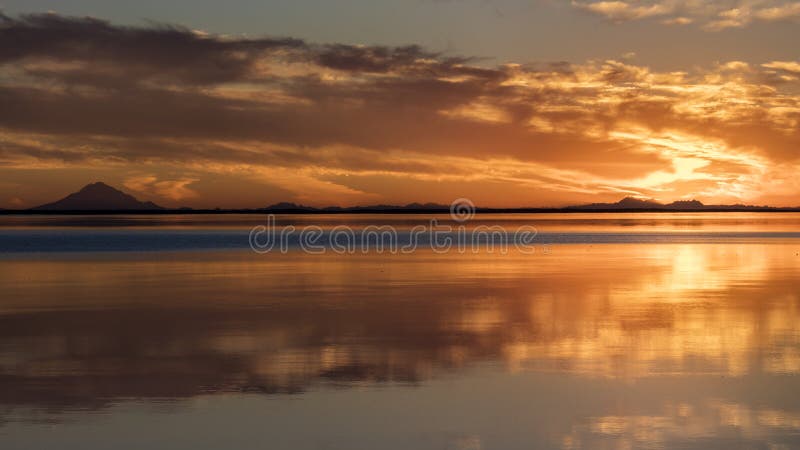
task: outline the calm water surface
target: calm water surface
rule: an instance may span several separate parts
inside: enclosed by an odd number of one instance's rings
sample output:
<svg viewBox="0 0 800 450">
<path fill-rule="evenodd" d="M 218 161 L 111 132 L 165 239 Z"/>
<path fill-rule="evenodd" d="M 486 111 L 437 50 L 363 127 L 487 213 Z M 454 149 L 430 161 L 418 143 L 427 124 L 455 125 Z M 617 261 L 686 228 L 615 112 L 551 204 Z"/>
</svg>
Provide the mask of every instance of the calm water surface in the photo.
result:
<svg viewBox="0 0 800 450">
<path fill-rule="evenodd" d="M 800 214 L 578 214 L 554 215 L 478 216 L 472 224 L 533 225 L 541 232 L 543 246 L 534 254 L 488 252 L 438 254 L 426 249 L 409 254 L 308 255 L 295 248 L 287 253 L 254 254 L 247 247 L 247 230 L 264 219 L 256 216 L 0 217 L 0 449 L 542 449 L 735 448 L 800 449 L 800 236 Z M 430 219 L 424 216 L 339 216 L 280 216 L 279 224 L 351 225 L 388 224 L 404 229 Z M 182 245 L 158 247 L 164 241 L 182 241 Z"/>
</svg>

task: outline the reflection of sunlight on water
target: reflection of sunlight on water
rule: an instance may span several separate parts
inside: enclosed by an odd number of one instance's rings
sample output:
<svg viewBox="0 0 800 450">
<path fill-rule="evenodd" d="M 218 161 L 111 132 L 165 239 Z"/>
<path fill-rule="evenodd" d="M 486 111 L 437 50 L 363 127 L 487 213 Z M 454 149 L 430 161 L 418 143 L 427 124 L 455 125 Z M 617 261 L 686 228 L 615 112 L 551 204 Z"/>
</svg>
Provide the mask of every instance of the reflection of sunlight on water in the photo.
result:
<svg viewBox="0 0 800 450">
<path fill-rule="evenodd" d="M 757 246 L 737 245 L 707 246 L 678 244 L 674 245 L 644 247 L 639 256 L 649 261 L 664 264 L 665 270 L 644 277 L 639 287 L 642 293 L 659 295 L 662 302 L 679 302 L 692 301 L 691 292 L 709 295 L 716 291 L 723 291 L 740 282 L 759 282 L 770 276 L 769 271 L 770 255 L 763 254 L 764 249 Z"/>
<path fill-rule="evenodd" d="M 740 245 L 731 247 L 704 245 L 670 245 L 640 247 L 632 264 L 628 248 L 608 246 L 587 256 L 580 247 L 559 248 L 558 256 L 543 263 L 514 258 L 508 261 L 495 257 L 490 270 L 496 281 L 513 280 L 519 276 L 535 278 L 516 289 L 526 308 L 511 308 L 508 298 L 499 295 L 475 297 L 486 291 L 465 292 L 467 303 L 442 312 L 439 318 L 419 316 L 420 320 L 436 320 L 441 333 L 473 336 L 475 341 L 496 349 L 510 371 L 535 370 L 564 372 L 603 377 L 639 378 L 652 376 L 709 374 L 739 376 L 753 372 L 800 373 L 797 297 L 786 285 L 797 262 L 783 258 L 781 246 Z M 251 336 L 238 342 L 227 336 L 219 338 L 229 343 L 221 348 L 236 352 L 249 352 L 273 348 L 257 366 L 256 372 L 281 380 L 313 377 L 317 373 L 330 373 L 360 364 L 379 364 L 396 373 L 407 372 L 405 366 L 422 379 L 431 374 L 437 365 L 460 367 L 479 357 L 475 345 L 460 345 L 457 339 L 436 350 L 435 361 L 395 348 L 377 348 L 353 335 L 353 339 L 315 348 L 291 349 L 292 336 L 302 333 L 302 328 L 262 335 L 257 346 Z M 466 279 L 485 275 L 486 261 L 479 259 L 472 261 L 454 261 L 443 269 L 433 261 L 425 276 L 403 266 L 382 274 L 389 280 L 400 280 L 412 275 L 418 280 L 438 277 L 444 269 Z M 329 270 L 324 283 L 342 282 L 348 274 Z"/>
<path fill-rule="evenodd" d="M 771 436 L 783 434 L 788 431 L 800 432 L 800 415 L 784 411 L 760 408 L 751 408 L 745 405 L 712 399 L 693 406 L 685 404 L 667 404 L 661 415 L 607 416 L 590 418 L 588 424 L 573 427 L 573 432 L 562 439 L 562 449 L 593 448 L 671 448 L 669 443 L 699 441 L 719 436 L 721 430 L 728 430 L 741 438 L 741 442 L 756 442 L 769 441 Z M 769 449 L 790 449 L 788 445 L 770 442 Z M 708 441 L 705 448 L 725 448 L 725 444 L 715 444 Z M 729 444 L 738 447 L 732 440 Z"/>
<path fill-rule="evenodd" d="M 149 298 L 168 295 L 176 308 L 214 307 L 233 313 L 251 305 L 270 305 L 263 313 L 251 314 L 254 320 L 273 310 L 283 318 L 257 327 L 240 318 L 194 343 L 219 354 L 240 355 L 251 362 L 249 370 L 278 383 L 304 383 L 322 373 L 345 377 L 424 379 L 439 367 L 461 367 L 475 361 L 500 357 L 511 371 L 531 370 L 565 372 L 598 377 L 638 378 L 661 375 L 714 374 L 736 376 L 754 372 L 800 373 L 800 318 L 795 282 L 800 263 L 783 245 L 672 244 L 642 245 L 559 246 L 551 256 L 503 255 L 452 256 L 423 254 L 395 257 L 370 255 L 310 257 L 286 255 L 276 258 L 232 256 L 228 259 L 182 258 L 173 260 L 109 261 L 27 261 L 11 266 L 1 274 L 12 294 L 2 303 L 7 312 L 56 308 L 105 308 L 110 299 L 127 308 L 132 304 L 146 306 Z M 34 336 L 26 338 L 41 358 L 27 359 L 24 352 L 1 355 L 32 373 L 80 372 L 82 361 L 55 357 L 80 341 L 97 346 L 100 341 L 83 336 L 65 341 L 57 336 Z M 148 347 L 148 351 L 166 352 L 168 347 Z"/>
<path fill-rule="evenodd" d="M 564 298 L 556 299 L 551 293 L 535 294 L 530 302 L 530 322 L 539 333 L 536 340 L 519 339 L 508 343 L 502 350 L 511 370 L 530 368 L 568 371 L 596 376 L 638 377 L 655 375 L 712 373 L 736 376 L 755 370 L 780 373 L 796 373 L 800 370 L 797 297 L 791 294 L 773 298 L 764 295 L 769 289 L 752 290 L 752 286 L 763 284 L 773 276 L 780 275 L 782 267 L 775 265 L 775 257 L 783 254 L 779 246 L 737 246 L 731 249 L 720 246 L 674 245 L 645 247 L 639 254 L 641 266 L 618 267 L 619 272 L 608 276 L 618 278 L 604 291 L 591 291 L 579 302 Z M 606 268 L 611 273 L 620 262 L 608 259 Z M 754 362 L 756 350 L 768 350 Z"/>
</svg>

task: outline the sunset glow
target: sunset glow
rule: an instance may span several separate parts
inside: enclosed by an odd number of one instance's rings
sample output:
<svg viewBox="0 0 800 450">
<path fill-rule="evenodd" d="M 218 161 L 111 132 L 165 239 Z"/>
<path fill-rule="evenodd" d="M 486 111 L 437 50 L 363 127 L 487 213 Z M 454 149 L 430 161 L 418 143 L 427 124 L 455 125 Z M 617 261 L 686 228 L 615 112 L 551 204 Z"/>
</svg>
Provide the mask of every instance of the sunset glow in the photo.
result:
<svg viewBox="0 0 800 450">
<path fill-rule="evenodd" d="M 501 63 L 413 46 L 382 46 L 320 43 L 277 37 L 222 35 L 175 26 L 120 25 L 102 20 L 49 13 L 2 18 L 0 39 L 19 43 L 0 57 L 0 144 L 0 208 L 30 207 L 59 197 L 97 178 L 123 187 L 136 196 L 170 207 L 258 207 L 283 200 L 319 206 L 386 203 L 441 202 L 465 196 L 486 207 L 557 206 L 598 201 L 615 201 L 626 195 L 663 201 L 698 199 L 708 204 L 737 203 L 799 206 L 800 183 L 795 175 L 800 167 L 800 63 L 793 60 L 712 61 L 661 71 L 637 62 L 633 56 L 583 61 Z M 656 17 L 667 20 L 703 21 L 702 28 L 740 27 L 719 21 L 759 22 L 793 15 L 796 7 L 778 2 L 761 2 L 744 17 L 721 8 L 718 2 L 622 2 L 572 2 L 572 14 L 594 13 L 611 18 L 610 31 L 622 23 Z"/>
<path fill-rule="evenodd" d="M 800 0 L 201 0 L 0 0 L 0 407 L 0 449 L 117 450 L 419 450 L 800 449 Z"/>
</svg>

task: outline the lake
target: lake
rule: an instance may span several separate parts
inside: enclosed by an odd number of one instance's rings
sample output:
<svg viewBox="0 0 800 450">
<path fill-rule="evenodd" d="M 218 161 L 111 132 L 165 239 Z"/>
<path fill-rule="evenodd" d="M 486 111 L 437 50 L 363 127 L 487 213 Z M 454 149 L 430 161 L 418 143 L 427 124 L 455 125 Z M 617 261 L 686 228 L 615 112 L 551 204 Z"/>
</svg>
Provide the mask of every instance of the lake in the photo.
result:
<svg viewBox="0 0 800 450">
<path fill-rule="evenodd" d="M 479 226 L 536 230 L 525 249 L 479 241 L 476 249 L 439 251 L 424 237 L 411 252 L 379 250 L 357 239 L 354 251 L 308 252 L 300 236 L 288 240 L 283 251 L 256 252 L 251 249 L 251 228 L 267 223 L 261 215 L 0 216 L 0 448 L 19 449 L 498 449 L 668 449 L 800 448 L 800 213 L 711 213 L 480 215 L 467 223 L 454 223 L 447 217 L 415 215 L 304 215 L 275 217 L 275 231 L 319 227 L 325 249 L 338 226 L 358 231 L 375 226 L 392 227 L 401 244 L 409 244 L 415 226 L 429 226 L 431 217 L 450 229 L 445 236 L 457 240 L 462 227 L 469 237 Z"/>
</svg>

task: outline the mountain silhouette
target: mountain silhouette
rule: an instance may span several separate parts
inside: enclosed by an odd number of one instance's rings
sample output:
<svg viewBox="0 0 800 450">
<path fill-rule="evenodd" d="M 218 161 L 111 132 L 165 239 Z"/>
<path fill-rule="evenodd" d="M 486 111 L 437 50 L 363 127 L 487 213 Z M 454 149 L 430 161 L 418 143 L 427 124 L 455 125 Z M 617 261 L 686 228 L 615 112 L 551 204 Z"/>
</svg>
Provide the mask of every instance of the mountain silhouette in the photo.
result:
<svg viewBox="0 0 800 450">
<path fill-rule="evenodd" d="M 75 211 L 120 210 L 161 210 L 163 208 L 151 202 L 143 202 L 138 200 L 132 196 L 101 182 L 97 182 L 85 186 L 79 191 L 71 194 L 60 200 L 33 208 L 33 210 L 62 211 L 71 210 Z"/>
<path fill-rule="evenodd" d="M 643 200 L 632 197 L 626 197 L 615 203 L 594 203 L 585 205 L 573 206 L 567 208 L 570 209 L 579 209 L 592 210 L 596 209 L 601 210 L 626 209 L 659 209 L 664 208 L 667 206 L 652 200 Z"/>
<path fill-rule="evenodd" d="M 318 207 L 286 202 L 276 203 L 266 207 L 245 209 L 195 209 L 187 207 L 167 209 L 148 201 L 143 202 L 130 195 L 101 182 L 95 182 L 58 201 L 29 209 L 30 213 L 49 212 L 64 212 L 68 214 L 76 211 L 115 212 L 145 212 L 205 214 L 230 213 L 261 213 L 300 214 L 377 213 L 420 214 L 447 214 L 450 210 L 448 205 L 433 203 L 412 203 L 404 205 L 393 205 L 379 204 L 363 206 L 336 206 Z M 476 208 L 478 212 L 489 213 L 533 213 L 556 212 L 677 212 L 685 211 L 694 212 L 711 211 L 715 212 L 732 211 L 760 211 L 764 212 L 787 211 L 800 212 L 800 207 L 777 207 L 737 204 L 733 205 L 706 205 L 696 200 L 681 200 L 666 204 L 632 197 L 626 197 L 615 203 L 595 203 L 562 207 L 521 207 L 503 208 L 481 207 Z M 0 209 L 0 214 L 6 214 L 4 210 Z"/>
<path fill-rule="evenodd" d="M 672 209 L 702 209 L 706 207 L 702 202 L 695 200 L 688 200 L 686 201 L 675 201 L 665 206 Z"/>
<path fill-rule="evenodd" d="M 760 211 L 764 212 L 779 211 L 798 211 L 800 208 L 796 207 L 778 207 L 738 204 L 717 204 L 707 205 L 697 200 L 682 200 L 676 201 L 666 204 L 659 203 L 652 200 L 642 200 L 631 197 L 627 197 L 615 203 L 596 203 L 574 206 L 570 206 L 560 209 L 564 211 L 651 211 L 678 212 L 687 211 L 691 212 L 714 211 L 718 212 L 727 211 L 751 211 L 755 212 Z"/>
<path fill-rule="evenodd" d="M 738 210 L 770 209 L 767 207 L 761 207 L 742 205 L 706 205 L 697 200 L 685 200 L 675 201 L 668 204 L 664 204 L 651 200 L 643 200 L 632 197 L 627 197 L 615 203 L 596 203 L 567 207 L 568 210 L 658 210 L 681 211 L 696 211 L 726 209 Z"/>
</svg>

